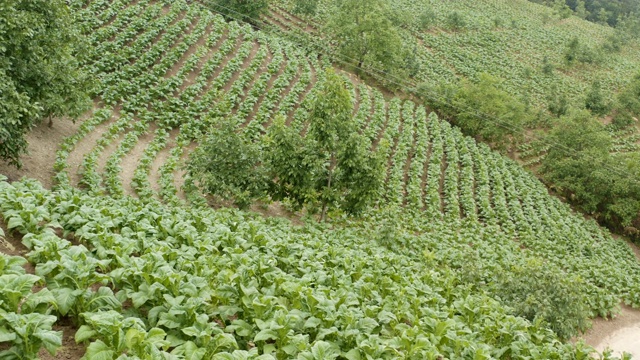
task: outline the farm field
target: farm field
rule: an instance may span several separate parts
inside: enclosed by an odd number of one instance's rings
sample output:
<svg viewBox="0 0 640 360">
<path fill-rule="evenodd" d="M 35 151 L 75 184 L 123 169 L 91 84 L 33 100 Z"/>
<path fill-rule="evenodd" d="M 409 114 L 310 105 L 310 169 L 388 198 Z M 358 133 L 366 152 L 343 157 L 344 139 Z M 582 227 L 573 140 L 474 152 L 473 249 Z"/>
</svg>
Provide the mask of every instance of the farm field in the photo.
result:
<svg viewBox="0 0 640 360">
<path fill-rule="evenodd" d="M 10 184 L 0 178 L 0 209 L 7 237 L 23 244 L 30 269 L 23 258 L 0 254 L 0 281 L 5 290 L 0 306 L 3 322 L 0 338 L 20 349 L 57 348 L 61 334 L 51 330 L 56 323 L 74 324 L 74 341 L 86 345 L 88 359 L 334 359 L 338 358 L 477 359 L 502 358 L 585 359 L 593 349 L 562 342 L 554 332 L 567 331 L 558 323 L 532 322 L 514 315 L 503 286 L 520 289 L 532 270 L 563 286 L 570 286 L 575 298 L 583 300 L 587 317 L 612 316 L 622 303 L 640 308 L 640 263 L 626 244 L 550 195 L 545 186 L 515 163 L 469 137 L 414 102 L 386 95 L 343 72 L 354 102 L 354 117 L 372 150 L 381 151 L 387 160 L 384 191 L 376 207 L 360 219 L 335 219 L 327 225 L 306 220 L 302 225 L 232 209 L 211 210 L 206 199 L 182 167 L 207 130 L 224 119 L 232 119 L 239 130 L 260 138 L 277 114 L 285 117 L 288 125 L 305 134 L 309 110 L 329 63 L 286 40 L 221 18 L 198 5 L 180 1 L 76 0 L 70 2 L 92 48 L 83 65 L 95 77 L 94 108 L 60 145 L 53 165 L 54 187 L 47 190 L 31 179 Z M 9 326 L 30 328 L 25 335 L 8 336 Z"/>
<path fill-rule="evenodd" d="M 586 96 L 594 80 L 600 84 L 605 102 L 612 102 L 615 96 L 637 71 L 640 46 L 636 40 L 626 43 L 620 52 L 606 51 L 603 56 L 605 60 L 594 64 L 566 65 L 564 58 L 568 42 L 575 38 L 584 46 L 595 51 L 608 45 L 616 31 L 609 27 L 585 21 L 574 16 L 559 20 L 553 9 L 524 0 L 508 1 L 462 1 L 396 0 L 388 3 L 393 22 L 398 22 L 403 30 L 405 45 L 412 48 L 416 58 L 413 77 L 405 80 L 386 74 L 381 77 L 400 87 L 401 92 L 421 85 L 434 89 L 443 84 L 453 84 L 462 79 L 477 81 L 485 73 L 498 79 L 498 87 L 536 109 L 546 112 L 552 103 L 562 98 L 572 106 L 583 109 Z M 322 38 L 324 24 L 331 15 L 332 8 L 329 1 L 319 1 L 316 16 L 295 14 L 295 0 L 280 0 L 271 5 L 269 12 L 260 23 L 261 26 L 292 34 L 291 38 L 301 45 L 307 43 L 311 37 Z M 612 118 L 608 115 L 600 117 L 613 138 L 612 154 L 636 153 L 640 148 L 640 134 L 637 121 L 627 126 L 619 127 L 610 124 Z M 537 135 L 528 134 L 517 152 L 517 157 L 525 167 L 534 168 L 543 161 L 549 145 L 536 144 Z M 461 28 L 452 28 L 451 21 L 452 13 L 461 21 Z M 446 102 L 450 100 L 433 93 L 434 101 Z M 551 74 L 544 71 L 545 62 L 554 69 Z M 374 67 L 364 71 L 372 75 L 379 70 Z M 540 125 L 531 125 L 535 130 Z"/>
</svg>

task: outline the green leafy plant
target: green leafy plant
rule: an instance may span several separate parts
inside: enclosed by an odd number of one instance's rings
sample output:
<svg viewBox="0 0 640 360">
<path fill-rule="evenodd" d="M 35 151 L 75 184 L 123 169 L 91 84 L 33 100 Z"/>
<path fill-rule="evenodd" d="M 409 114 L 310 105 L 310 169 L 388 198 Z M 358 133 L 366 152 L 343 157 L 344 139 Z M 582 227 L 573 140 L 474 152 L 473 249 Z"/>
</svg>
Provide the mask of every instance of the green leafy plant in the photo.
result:
<svg viewBox="0 0 640 360">
<path fill-rule="evenodd" d="M 52 330 L 52 325 L 58 319 L 54 316 L 37 313 L 22 314 L 11 312 L 4 312 L 0 311 L 0 343 L 7 342 L 11 342 L 11 347 L 6 350 L 0 351 L 0 357 L 9 360 L 34 360 L 38 358 L 38 353 L 41 347 L 44 347 L 51 355 L 55 355 L 56 349 L 62 345 L 62 332 Z"/>
</svg>

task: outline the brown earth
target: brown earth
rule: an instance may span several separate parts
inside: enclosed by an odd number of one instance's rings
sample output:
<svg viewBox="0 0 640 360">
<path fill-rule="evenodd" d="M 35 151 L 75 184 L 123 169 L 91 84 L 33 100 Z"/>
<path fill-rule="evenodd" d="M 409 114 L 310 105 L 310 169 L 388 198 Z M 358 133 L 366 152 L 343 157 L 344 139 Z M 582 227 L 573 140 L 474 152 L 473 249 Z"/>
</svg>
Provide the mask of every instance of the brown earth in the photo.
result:
<svg viewBox="0 0 640 360">
<path fill-rule="evenodd" d="M 34 178 L 39 181 L 47 188 L 51 188 L 53 184 L 53 177 L 55 174 L 53 168 L 59 144 L 67 137 L 73 135 L 78 129 L 83 120 L 77 120 L 75 123 L 67 118 L 53 120 L 53 127 L 49 128 L 46 120 L 39 124 L 26 135 L 26 139 L 29 144 L 28 149 L 28 154 L 21 157 L 23 166 L 19 169 L 1 160 L 0 161 L 0 174 L 4 175 L 11 181 L 17 181 L 24 177 Z"/>
</svg>

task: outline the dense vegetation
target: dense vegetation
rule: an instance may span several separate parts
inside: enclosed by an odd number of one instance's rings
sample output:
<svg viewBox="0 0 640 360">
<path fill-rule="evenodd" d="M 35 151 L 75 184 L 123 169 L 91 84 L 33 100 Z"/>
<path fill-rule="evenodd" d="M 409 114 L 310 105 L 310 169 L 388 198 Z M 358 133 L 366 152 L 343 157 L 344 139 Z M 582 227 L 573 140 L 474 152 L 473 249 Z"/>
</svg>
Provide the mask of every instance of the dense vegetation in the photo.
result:
<svg viewBox="0 0 640 360">
<path fill-rule="evenodd" d="M 629 247 L 549 194 L 547 187 L 513 161 L 465 134 L 514 149 L 519 140 L 517 131 L 501 136 L 469 113 L 456 114 L 457 107 L 487 107 L 501 117 L 524 113 L 519 127 L 531 122 L 525 105 L 513 100 L 494 76 L 443 87 L 459 105 L 439 110 L 461 126 L 456 128 L 420 103 L 386 95 L 341 71 L 329 70 L 331 62 L 284 38 L 231 21 L 187 1 L 74 0 L 69 2 L 89 45 L 81 67 L 96 79 L 91 90 L 97 104 L 77 132 L 62 143 L 55 163 L 56 189 L 47 191 L 31 179 L 9 184 L 0 178 L 0 214 L 4 225 L 30 250 L 26 257 L 35 267 L 35 274 L 25 274 L 22 258 L 0 255 L 0 341 L 6 358 L 33 357 L 41 347 L 54 352 L 62 336 L 52 328 L 61 318 L 77 325 L 76 342 L 88 344 L 87 359 L 390 359 L 491 358 L 586 359 L 593 350 L 584 345 L 564 342 L 588 327 L 590 317 L 615 315 L 621 302 L 640 308 L 640 266 Z M 546 177 L 597 210 L 608 209 L 596 197 L 626 198 L 631 184 L 617 183 L 607 193 L 583 194 L 565 174 L 596 182 L 583 170 L 594 163 L 590 157 L 567 157 L 551 144 L 562 140 L 604 163 L 619 161 L 610 134 L 589 113 L 566 109 L 543 141 L 520 146 L 541 162 Z M 208 203 L 225 204 L 207 193 L 248 206 L 255 200 L 283 200 L 283 206 L 295 210 L 304 205 L 309 216 L 297 224 L 233 209 L 212 210 Z M 633 109 L 636 85 L 629 85 L 612 105 L 627 104 Z M 469 25 L 461 14 L 448 18 L 453 29 Z M 377 67 L 375 57 L 367 52 L 362 66 Z M 633 204 L 614 202 L 610 211 L 633 208 Z M 599 88 L 594 85 L 590 103 L 597 108 Z M 72 168 L 74 155 L 82 160 L 78 169 Z M 328 223 L 314 221 L 316 210 Z M 319 1 L 315 10 L 322 14 L 325 4 Z"/>
<path fill-rule="evenodd" d="M 637 120 L 640 112 L 636 105 L 638 82 L 637 77 L 638 41 L 627 31 L 584 22 L 558 8 L 556 1 L 553 9 L 525 2 L 439 2 L 398 0 L 382 6 L 380 11 L 369 7 L 367 19 L 382 18 L 377 26 L 370 26 L 347 38 L 371 49 L 387 49 L 389 44 L 376 40 L 375 29 L 391 26 L 390 37 L 406 51 L 379 55 L 393 61 L 393 66 L 374 61 L 362 62 L 353 54 L 341 50 L 343 34 L 333 30 L 335 23 L 344 24 L 342 28 L 355 29 L 355 24 L 340 18 L 342 2 L 320 1 L 314 15 L 297 14 L 321 32 L 303 28 L 317 38 L 326 33 L 326 40 L 337 44 L 335 49 L 328 50 L 338 64 L 346 64 L 367 77 L 371 77 L 388 87 L 415 94 L 426 104 L 468 134 L 524 162 L 577 206 L 614 230 L 635 237 L 640 223 L 640 198 L 634 178 L 640 167 L 633 159 L 640 148 Z M 574 175 L 560 164 L 557 156 L 545 157 L 550 150 L 586 159 L 590 157 L 567 138 L 551 134 L 562 128 L 566 117 L 583 110 L 588 111 L 593 123 L 613 122 L 609 126 L 600 125 L 600 131 L 610 138 L 611 146 L 601 150 L 613 153 L 600 162 L 602 176 L 597 179 Z M 282 29 L 304 31 L 288 12 L 296 13 L 295 1 L 272 1 L 273 9 L 268 21 Z M 592 187 L 617 189 L 598 196 Z M 545 170 L 556 168 L 553 174 L 538 172 L 543 161 Z M 587 197 L 594 198 L 599 205 L 594 207 L 583 200 Z M 619 14 L 633 11 L 620 5 Z M 356 44 L 350 44 L 349 50 L 357 49 Z"/>
<path fill-rule="evenodd" d="M 64 115 L 77 116 L 87 110 L 86 81 L 85 76 L 79 68 L 75 55 L 79 53 L 82 46 L 82 42 L 67 6 L 63 0 L 44 0 L 34 1 L 14 0 L 3 4 L 0 9 L 0 159 L 20 166 L 20 157 L 26 152 L 27 144 L 24 135 L 44 118 Z"/>
<path fill-rule="evenodd" d="M 640 16 L 640 4 L 632 0 L 531 0 L 554 8 L 562 16 L 567 17 L 572 14 L 583 19 L 599 23 L 621 28 L 626 31 L 630 31 L 632 35 L 640 36 L 640 23 L 638 20 Z"/>
</svg>

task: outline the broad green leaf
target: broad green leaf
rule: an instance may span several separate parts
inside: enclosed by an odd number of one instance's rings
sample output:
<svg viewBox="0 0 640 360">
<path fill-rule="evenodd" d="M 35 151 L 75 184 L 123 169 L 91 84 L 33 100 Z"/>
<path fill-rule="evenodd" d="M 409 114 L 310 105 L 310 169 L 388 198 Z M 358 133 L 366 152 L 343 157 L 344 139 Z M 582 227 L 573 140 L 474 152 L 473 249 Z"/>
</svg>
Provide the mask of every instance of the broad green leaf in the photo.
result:
<svg viewBox="0 0 640 360">
<path fill-rule="evenodd" d="M 90 339 L 96 335 L 97 335 L 97 332 L 93 330 L 90 326 L 86 325 L 83 325 L 76 331 L 75 338 L 76 343 L 80 343 Z"/>
<path fill-rule="evenodd" d="M 57 289 L 53 289 L 52 292 L 55 298 L 58 305 L 58 310 L 63 316 L 68 314 L 71 309 L 74 305 L 78 297 L 82 292 L 82 290 L 76 290 L 69 288 L 59 288 Z"/>
<path fill-rule="evenodd" d="M 253 341 L 255 342 L 260 341 L 272 340 L 276 340 L 279 338 L 278 337 L 277 333 L 273 330 L 269 329 L 266 329 L 261 331 L 255 336 Z"/>
<path fill-rule="evenodd" d="M 314 358 L 318 360 L 323 359 L 334 359 L 340 356 L 340 352 L 337 346 L 331 343 L 323 341 L 318 341 L 312 346 L 311 353 L 313 354 Z"/>
<path fill-rule="evenodd" d="M 43 345 L 48 352 L 53 355 L 56 351 L 62 344 L 62 331 L 40 330 L 33 334 L 33 336 L 39 339 L 43 342 Z"/>
<path fill-rule="evenodd" d="M 110 347 L 100 340 L 95 340 L 97 341 L 91 343 L 87 348 L 86 352 L 83 359 L 90 360 L 112 360 L 116 354 Z"/>
<path fill-rule="evenodd" d="M 7 227 L 9 230 L 23 226 L 25 222 L 24 221 L 23 219 L 17 216 L 13 216 L 15 217 L 11 217 L 7 223 Z"/>
<path fill-rule="evenodd" d="M 322 324 L 322 321 L 319 319 L 315 317 L 311 317 L 305 322 L 304 327 L 305 328 L 316 328 Z"/>
<path fill-rule="evenodd" d="M 356 349 L 353 349 L 344 354 L 343 355 L 346 359 L 351 360 L 361 360 L 361 358 L 360 351 Z"/>
<path fill-rule="evenodd" d="M 9 342 L 14 341 L 17 337 L 15 331 L 6 329 L 5 327 L 0 327 L 0 343 L 5 342 Z"/>
<path fill-rule="evenodd" d="M 22 305 L 22 313 L 40 312 L 43 313 L 50 306 L 57 306 L 56 300 L 54 296 L 49 289 L 45 288 L 39 291 L 28 296 L 26 300 Z"/>
</svg>

